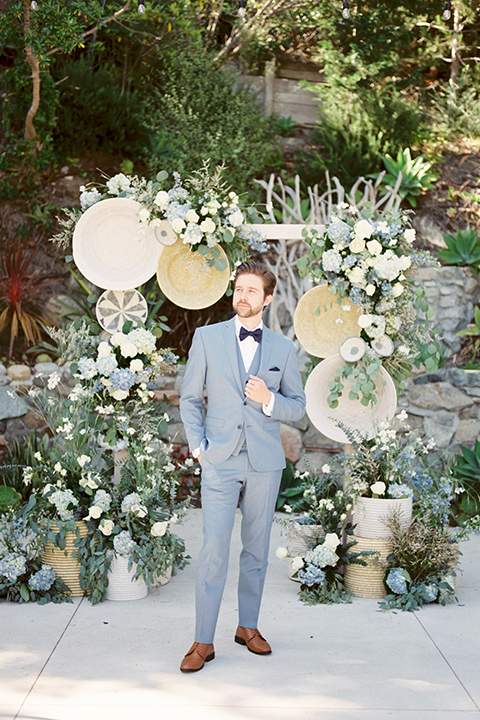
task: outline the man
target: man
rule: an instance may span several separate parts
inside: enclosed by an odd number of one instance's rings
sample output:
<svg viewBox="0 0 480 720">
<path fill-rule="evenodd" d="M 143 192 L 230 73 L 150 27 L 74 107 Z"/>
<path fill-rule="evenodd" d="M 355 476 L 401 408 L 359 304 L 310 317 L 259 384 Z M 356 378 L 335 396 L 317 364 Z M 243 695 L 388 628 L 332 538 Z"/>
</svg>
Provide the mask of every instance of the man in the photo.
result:
<svg viewBox="0 0 480 720">
<path fill-rule="evenodd" d="M 196 672 L 214 657 L 213 639 L 227 572 L 230 541 L 239 497 L 242 515 L 240 569 L 238 588 L 239 623 L 234 640 L 258 655 L 271 654 L 270 646 L 260 633 L 257 624 L 266 571 L 272 521 L 285 458 L 280 438 L 280 422 L 301 420 L 305 411 L 305 399 L 293 343 L 263 326 L 262 311 L 271 302 L 276 282 L 275 276 L 259 261 L 248 261 L 239 266 L 235 275 L 233 307 L 237 315 L 229 321 L 196 329 L 186 369 L 180 403 L 180 410 L 190 448 L 202 467 L 202 502 L 204 542 L 199 558 L 196 585 L 196 622 L 195 641 L 179 667 L 184 672 Z M 207 392 L 207 412 L 204 420 L 202 409 L 205 387 Z"/>
</svg>

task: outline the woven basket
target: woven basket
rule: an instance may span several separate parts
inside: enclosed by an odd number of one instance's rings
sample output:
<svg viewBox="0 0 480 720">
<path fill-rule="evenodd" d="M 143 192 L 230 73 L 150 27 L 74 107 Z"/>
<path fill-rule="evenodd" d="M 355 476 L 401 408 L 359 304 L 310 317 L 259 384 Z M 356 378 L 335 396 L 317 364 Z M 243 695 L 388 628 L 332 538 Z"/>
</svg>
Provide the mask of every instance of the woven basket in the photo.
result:
<svg viewBox="0 0 480 720">
<path fill-rule="evenodd" d="M 356 597 L 363 598 L 381 598 L 385 597 L 386 593 L 383 583 L 388 556 L 391 552 L 391 544 L 387 539 L 381 538 L 364 538 L 354 535 L 350 538 L 356 541 L 356 545 L 352 547 L 352 552 L 369 551 L 375 551 L 379 555 L 363 558 L 367 564 L 366 566 L 353 564 L 345 566 L 345 585 L 350 592 Z"/>
<path fill-rule="evenodd" d="M 394 512 L 398 514 L 402 527 L 406 528 L 410 525 L 412 514 L 412 497 L 396 499 L 360 497 L 354 507 L 354 512 L 353 521 L 355 525 L 355 535 L 362 538 L 384 538 L 389 536 L 389 530 L 385 522 L 389 515 Z"/>
<path fill-rule="evenodd" d="M 119 601 L 128 601 L 141 599 L 147 596 L 148 592 L 148 588 L 142 577 L 132 581 L 134 570 L 128 571 L 128 558 L 120 556 L 113 556 L 108 574 L 108 585 L 106 595 L 106 600 Z"/>
<path fill-rule="evenodd" d="M 292 559 L 299 556 L 303 557 L 307 551 L 311 549 L 317 544 L 318 540 L 323 539 L 325 535 L 324 528 L 320 525 L 307 525 L 295 523 L 289 528 L 287 549 L 291 558 L 288 564 L 288 572 L 289 578 L 296 582 L 301 582 L 298 578 L 291 576 L 296 572 L 292 567 Z"/>
<path fill-rule="evenodd" d="M 79 597 L 84 595 L 84 590 L 80 587 L 79 576 L 80 566 L 76 556 L 72 558 L 72 552 L 76 554 L 78 550 L 73 543 L 76 538 L 76 530 L 75 533 L 69 532 L 66 533 L 66 546 L 64 551 L 55 546 L 49 540 L 46 544 L 42 556 L 42 562 L 50 565 L 55 572 L 70 588 L 72 597 Z M 83 521 L 76 521 L 75 526 L 78 530 L 81 537 L 85 537 L 88 532 L 87 524 Z M 60 529 L 57 525 L 52 525 L 51 530 L 57 534 Z"/>
<path fill-rule="evenodd" d="M 172 567 L 171 564 L 163 574 L 158 574 L 158 573 L 154 575 L 154 582 L 152 586 L 153 588 L 166 585 L 171 580 L 172 572 Z"/>
</svg>

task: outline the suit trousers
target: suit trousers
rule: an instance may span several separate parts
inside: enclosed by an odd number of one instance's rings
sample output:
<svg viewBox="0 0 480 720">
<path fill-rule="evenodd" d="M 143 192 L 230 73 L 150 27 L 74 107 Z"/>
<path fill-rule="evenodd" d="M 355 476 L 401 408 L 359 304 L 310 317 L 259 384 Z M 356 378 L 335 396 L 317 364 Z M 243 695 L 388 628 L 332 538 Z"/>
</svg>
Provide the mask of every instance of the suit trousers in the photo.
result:
<svg viewBox="0 0 480 720">
<path fill-rule="evenodd" d="M 271 529 L 282 471 L 258 472 L 250 465 L 247 450 L 241 450 L 237 456 L 233 455 L 220 465 L 211 465 L 203 455 L 202 460 L 202 484 L 201 489 L 204 542 L 199 556 L 196 585 L 196 621 L 195 642 L 213 643 L 222 596 L 227 574 L 231 536 L 239 497 L 241 492 L 240 510 L 242 514 L 241 531 L 242 546 L 238 586 L 239 626 L 256 629 L 267 568 Z"/>
</svg>

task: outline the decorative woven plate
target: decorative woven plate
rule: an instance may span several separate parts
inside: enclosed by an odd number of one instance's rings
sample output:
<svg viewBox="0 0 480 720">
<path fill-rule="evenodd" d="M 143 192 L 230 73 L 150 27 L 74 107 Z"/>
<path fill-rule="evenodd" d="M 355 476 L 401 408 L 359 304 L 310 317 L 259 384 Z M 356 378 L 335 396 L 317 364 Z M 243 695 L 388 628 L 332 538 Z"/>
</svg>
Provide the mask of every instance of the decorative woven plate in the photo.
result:
<svg viewBox="0 0 480 720">
<path fill-rule="evenodd" d="M 114 290 L 108 290 L 103 293 L 98 300 L 96 306 L 96 316 L 101 327 L 109 333 L 114 333 L 121 330 L 125 322 L 132 321 L 134 326 L 145 322 L 147 318 L 148 310 L 147 302 L 141 293 L 135 289 L 122 291 Z"/>
<path fill-rule="evenodd" d="M 314 368 L 307 380 L 305 388 L 306 400 L 306 411 L 311 421 L 317 429 L 327 437 L 341 443 L 349 443 L 348 439 L 342 430 L 336 425 L 334 421 L 342 421 L 347 427 L 358 430 L 369 437 L 373 436 L 376 423 L 381 420 L 390 420 L 394 415 L 396 410 L 397 398 L 395 386 L 391 377 L 384 368 L 380 368 L 380 374 L 375 382 L 378 401 L 375 405 L 363 406 L 359 400 L 349 400 L 349 382 L 345 381 L 345 387 L 337 408 L 333 409 L 328 406 L 327 399 L 330 392 L 329 383 L 334 379 L 337 369 L 346 363 L 338 354 L 323 360 Z M 386 382 L 383 386 L 381 378 Z"/>
<path fill-rule="evenodd" d="M 114 290 L 122 290 L 139 286 L 153 276 L 164 246 L 156 239 L 155 227 L 141 232 L 138 217 L 138 213 L 142 206 L 139 202 L 126 198 L 111 198 L 100 201 L 86 210 L 76 225 L 73 237 L 73 257 L 77 266 L 87 279 L 99 287 Z"/>
<path fill-rule="evenodd" d="M 178 306 L 189 309 L 198 309 L 211 306 L 223 296 L 228 286 L 231 272 L 227 262 L 227 269 L 221 272 L 214 267 L 209 266 L 204 256 L 197 251 L 193 252 L 180 240 L 173 245 L 164 249 L 158 265 L 157 278 L 160 287 L 165 296 Z M 222 257 L 227 259 L 223 250 L 218 246 Z"/>
<path fill-rule="evenodd" d="M 363 310 L 353 304 L 347 299 L 332 293 L 327 285 L 318 285 L 307 292 L 300 300 L 295 311 L 294 326 L 297 338 L 308 353 L 317 357 L 327 357 L 338 353 L 340 345 L 349 337 L 358 335 L 359 329 L 357 321 Z"/>
</svg>

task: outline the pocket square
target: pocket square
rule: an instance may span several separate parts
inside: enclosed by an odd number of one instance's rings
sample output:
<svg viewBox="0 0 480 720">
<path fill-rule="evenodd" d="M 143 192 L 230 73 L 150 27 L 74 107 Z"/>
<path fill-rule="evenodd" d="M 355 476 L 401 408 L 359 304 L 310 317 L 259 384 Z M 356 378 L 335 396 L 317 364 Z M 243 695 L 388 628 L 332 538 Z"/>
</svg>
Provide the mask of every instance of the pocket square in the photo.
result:
<svg viewBox="0 0 480 720">
<path fill-rule="evenodd" d="M 270 368 L 269 371 L 270 372 L 279 372 L 280 370 L 279 368 L 275 366 L 275 367 Z"/>
</svg>

